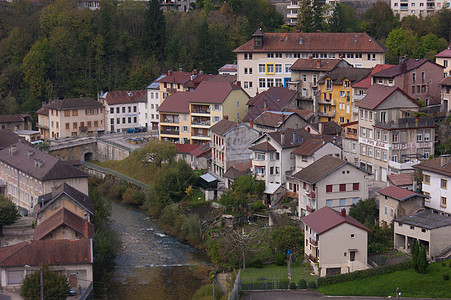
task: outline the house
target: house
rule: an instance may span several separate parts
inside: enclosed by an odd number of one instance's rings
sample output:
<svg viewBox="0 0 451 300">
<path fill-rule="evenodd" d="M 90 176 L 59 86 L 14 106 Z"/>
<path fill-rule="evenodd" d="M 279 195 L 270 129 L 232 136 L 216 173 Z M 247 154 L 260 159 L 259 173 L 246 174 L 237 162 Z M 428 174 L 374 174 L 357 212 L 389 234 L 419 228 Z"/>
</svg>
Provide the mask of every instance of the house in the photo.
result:
<svg viewBox="0 0 451 300">
<path fill-rule="evenodd" d="M 450 189 L 451 187 L 451 155 L 444 155 L 428 160 L 426 160 L 412 167 L 415 169 L 421 171 L 423 176 L 422 183 L 422 190 L 423 194 L 431 198 L 426 199 L 425 206 L 434 212 L 451 216 L 451 205 L 448 207 L 448 203 L 451 196 L 451 192 L 448 196 L 448 182 L 450 182 Z"/>
<path fill-rule="evenodd" d="M 46 109 L 38 111 L 38 127 L 44 129 L 48 125 L 50 138 L 60 138 L 74 136 L 86 135 L 91 136 L 103 133 L 105 131 L 104 118 L 105 120 L 104 113 L 103 104 L 90 98 L 71 98 L 53 102 L 46 105 Z M 46 124 L 45 113 L 48 108 L 48 122 Z M 40 123 L 41 119 L 45 123 Z M 43 130 L 45 136 L 45 130 Z"/>
<path fill-rule="evenodd" d="M 189 100 L 190 92 L 178 92 L 167 97 L 162 104 L 158 107 L 157 111 L 159 114 L 159 132 L 160 140 L 165 140 L 173 143 L 190 144 L 191 142 Z"/>
<path fill-rule="evenodd" d="M 318 87 L 319 93 L 317 110 L 320 117 L 320 121 L 334 121 L 339 124 L 342 124 L 351 122 L 352 116 L 351 112 L 353 95 L 352 94 L 353 90 L 351 85 L 361 80 L 371 72 L 371 69 L 365 68 L 349 68 L 337 67 L 322 77 L 318 82 Z"/>
<path fill-rule="evenodd" d="M 284 112 L 274 111 L 270 111 L 266 110 L 254 119 L 249 122 L 250 125 L 253 125 L 253 128 L 257 129 L 262 132 L 266 132 L 281 131 L 290 128 L 302 128 L 309 123 L 303 117 L 295 112 L 290 112 L 282 111 Z"/>
<path fill-rule="evenodd" d="M 38 129 L 40 133 L 40 138 L 43 139 L 49 139 L 50 137 L 50 128 L 49 109 L 45 106 L 48 105 L 43 103 L 41 108 L 36 112 L 37 114 L 37 122 L 36 126 Z"/>
<path fill-rule="evenodd" d="M 385 60 L 385 49 L 366 33 L 324 33 L 320 32 L 310 33 L 293 32 L 289 33 L 264 33 L 261 29 L 257 29 L 251 37 L 253 38 L 234 50 L 237 55 L 238 75 L 238 80 L 242 85 L 245 91 L 252 97 L 272 87 L 288 86 L 288 82 L 292 80 L 290 67 L 300 58 L 308 59 L 310 56 L 314 59 L 337 59 L 344 58 L 347 62 L 355 67 L 362 67 L 371 68 L 377 64 L 383 64 Z"/>
<path fill-rule="evenodd" d="M 32 128 L 32 118 L 27 114 L 19 114 L 15 115 L 0 115 L 0 129 L 9 129 L 13 131 L 24 130 L 31 130 Z"/>
<path fill-rule="evenodd" d="M 426 117 L 420 118 L 413 117 L 420 104 L 398 87 L 374 84 L 368 89 L 367 94 L 357 105 L 359 109 L 359 157 L 360 167 L 374 173 L 375 179 L 386 183 L 388 174 L 398 174 L 412 171 L 412 166 L 427 158 L 434 153 L 435 127 L 435 119 Z"/>
<path fill-rule="evenodd" d="M 221 75 L 237 75 L 237 64 L 235 63 L 233 64 L 226 64 L 220 68 L 218 70 L 218 74 Z"/>
<path fill-rule="evenodd" d="M 441 89 L 442 108 L 442 112 L 445 112 L 446 115 L 449 115 L 451 110 L 450 104 L 451 102 L 451 75 L 444 78 L 440 81 Z"/>
<path fill-rule="evenodd" d="M 148 120 L 150 119 L 151 129 L 154 130 L 158 130 L 159 126 L 159 116 L 157 110 L 160 104 L 160 80 L 166 77 L 166 74 L 162 74 L 155 80 L 151 84 L 146 87 L 147 93 L 147 109 L 145 119 Z"/>
<path fill-rule="evenodd" d="M 191 8 L 191 3 L 195 3 L 195 1 L 191 0 L 164 0 L 160 2 L 160 6 L 163 11 L 166 12 L 188 12 Z"/>
<path fill-rule="evenodd" d="M 347 160 L 356 165 L 358 165 L 359 154 L 358 153 L 358 121 L 353 121 L 353 122 L 342 124 L 341 127 L 343 128 L 342 135 L 342 139 L 343 159 Z"/>
<path fill-rule="evenodd" d="M 201 145 L 181 144 L 177 143 L 173 144 L 175 145 L 177 149 L 176 160 L 182 159 L 186 161 L 190 166 L 192 166 L 194 162 L 194 157 L 192 153 L 191 152 L 195 149 L 201 147 Z"/>
<path fill-rule="evenodd" d="M 78 288 L 79 284 L 84 291 L 93 285 L 93 247 L 91 239 L 86 239 L 70 240 L 62 239 L 60 240 L 34 240 L 30 242 L 25 242 L 10 246 L 0 248 L 0 281 L 3 289 L 11 290 L 21 287 L 24 278 L 28 273 L 36 271 L 40 269 L 41 264 L 49 265 L 49 269 L 67 277 L 69 284 L 71 288 Z"/>
<path fill-rule="evenodd" d="M 345 209 L 338 211 L 328 207 L 324 207 L 301 219 L 303 225 L 305 240 L 305 257 L 308 257 L 309 261 L 312 265 L 316 274 L 322 277 L 328 275 L 342 274 L 367 269 L 367 252 L 368 234 L 372 231 L 347 214 Z"/>
<path fill-rule="evenodd" d="M 451 249 L 449 241 L 451 240 L 451 217 L 434 213 L 428 210 L 424 210 L 412 215 L 394 219 L 394 248 L 406 253 L 410 253 L 413 241 L 416 240 L 425 247 L 427 257 L 432 260 L 443 259 L 448 259 L 451 255 Z"/>
<path fill-rule="evenodd" d="M 444 77 L 449 76 L 451 76 L 451 44 L 450 44 L 447 49 L 446 49 L 439 53 L 435 55 L 436 61 L 437 64 L 443 66 L 444 68 Z"/>
<path fill-rule="evenodd" d="M 443 77 L 443 67 L 426 59 L 415 59 L 403 58 L 398 66 L 396 65 L 376 73 L 372 74 L 372 84 L 376 84 L 396 87 L 404 91 L 408 95 L 413 98 L 423 100 L 427 106 L 441 104 L 440 93 L 440 87 L 438 84 Z"/>
<path fill-rule="evenodd" d="M 17 130 L 15 131 L 14 131 L 18 136 L 29 142 L 32 142 L 40 140 L 41 136 L 40 131 L 30 130 Z"/>
<path fill-rule="evenodd" d="M 169 70 L 165 76 L 160 76 L 159 83 L 159 88 L 160 96 L 159 94 L 160 104 L 169 96 L 177 92 L 185 91 L 190 92 L 194 91 L 201 82 L 210 80 L 210 79 L 216 77 L 213 75 L 203 74 L 202 70 L 198 73 L 196 69 L 191 72 L 182 72 L 182 70 L 175 72 Z"/>
<path fill-rule="evenodd" d="M 308 166 L 318 160 L 322 157 L 327 155 L 331 155 L 340 158 L 342 157 L 342 152 L 341 148 L 331 142 L 327 142 L 323 139 L 309 139 L 292 151 L 292 154 L 295 154 L 295 172 L 297 172 Z"/>
<path fill-rule="evenodd" d="M 40 151 L 27 144 L 21 142 L 17 142 L 0 151 L 0 180 L 6 185 L 5 192 L 7 196 L 11 198 L 20 209 L 26 212 L 33 211 L 38 203 L 38 197 L 51 192 L 53 188 L 63 183 L 66 183 L 84 194 L 88 194 L 88 175 L 79 169 L 72 166 L 50 155 Z"/>
<path fill-rule="evenodd" d="M 232 166 L 227 169 L 227 171 L 221 176 L 224 178 L 225 188 L 231 188 L 232 185 L 235 180 L 242 176 L 249 174 L 249 172 L 243 172 L 239 170 L 233 166 Z"/>
<path fill-rule="evenodd" d="M 332 208 L 339 210 L 343 208 L 349 210 L 351 205 L 368 198 L 368 180 L 370 173 L 344 160 L 330 155 L 326 155 L 293 175 L 291 180 L 295 180 L 299 184 L 298 201 L 298 210 L 299 216 L 304 216 L 326 206 Z"/>
<path fill-rule="evenodd" d="M 392 174 L 391 174 L 387 176 L 388 182 L 390 186 L 395 186 L 412 191 L 416 191 L 416 181 L 414 184 L 415 177 L 416 177 L 414 172 L 406 172 L 408 173 Z"/>
<path fill-rule="evenodd" d="M 147 108 L 148 105 L 147 100 L 147 94 L 146 90 L 134 90 L 132 91 L 121 91 L 107 92 L 99 97 L 99 102 L 102 103 L 105 109 L 105 122 L 107 130 L 112 133 L 117 132 L 124 132 L 129 128 L 142 126 L 147 128 L 149 126 Z M 144 118 L 140 117 L 142 114 Z"/>
<path fill-rule="evenodd" d="M 419 211 L 424 209 L 425 198 L 428 198 L 428 196 L 395 186 L 389 186 L 385 188 L 378 191 L 379 195 L 379 223 L 382 225 L 390 225 L 394 219 L 399 218 L 417 213 Z"/>
<path fill-rule="evenodd" d="M 260 136 L 260 132 L 242 123 L 233 122 L 226 119 L 222 119 L 210 128 L 212 139 L 211 147 L 212 149 L 212 159 L 211 170 L 217 175 L 222 177 L 226 171 L 233 167 L 241 172 L 251 169 L 252 164 L 251 156 L 253 152 L 249 149 L 249 145 Z"/>
<path fill-rule="evenodd" d="M 449 8 L 451 4 L 447 1 L 443 0 L 439 0 L 432 2 L 427 2 L 425 6 L 424 2 L 417 0 L 410 0 L 408 1 L 394 1 L 390 2 L 391 6 L 391 11 L 392 9 L 394 15 L 399 15 L 400 20 L 401 19 L 407 16 L 413 16 L 420 17 L 429 16 L 433 14 L 439 10 L 443 8 Z"/>
<path fill-rule="evenodd" d="M 319 86 L 318 83 L 320 79 L 328 73 L 339 67 L 346 68 L 352 68 L 352 66 L 343 59 L 312 59 L 311 57 L 308 59 L 298 59 L 291 67 L 291 79 L 288 83 L 289 88 L 298 91 L 298 101 L 301 103 L 300 106 L 305 109 L 310 109 L 316 112 L 318 111 L 318 101 L 320 100 L 317 94 Z"/>
<path fill-rule="evenodd" d="M 208 169 L 211 164 L 212 157 L 211 153 L 212 151 L 210 142 L 203 144 L 196 148 L 191 151 L 190 154 L 192 155 L 193 159 L 191 166 L 194 169 L 200 170 L 204 170 Z"/>
<path fill-rule="evenodd" d="M 16 143 L 22 140 L 18 135 L 11 130 L 7 129 L 0 129 L 0 150 L 1 150 L 10 146 L 11 145 Z"/>
</svg>

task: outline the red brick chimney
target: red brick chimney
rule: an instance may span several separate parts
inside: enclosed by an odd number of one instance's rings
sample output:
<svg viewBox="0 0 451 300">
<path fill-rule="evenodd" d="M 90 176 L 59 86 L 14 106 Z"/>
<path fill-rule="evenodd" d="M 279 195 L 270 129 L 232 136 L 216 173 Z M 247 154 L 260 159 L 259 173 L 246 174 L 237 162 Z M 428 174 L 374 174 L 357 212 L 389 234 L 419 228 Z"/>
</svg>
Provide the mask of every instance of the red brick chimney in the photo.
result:
<svg viewBox="0 0 451 300">
<path fill-rule="evenodd" d="M 346 210 L 347 209 L 343 208 L 341 210 L 341 215 L 342 217 L 346 217 Z"/>
<path fill-rule="evenodd" d="M 253 125 L 253 120 L 250 120 L 250 127 L 253 128 L 254 124 Z"/>
<path fill-rule="evenodd" d="M 316 67 L 319 68 L 321 67 L 321 61 L 319 58 L 316 62 Z"/>
<path fill-rule="evenodd" d="M 84 219 L 83 220 L 83 234 L 85 238 L 89 238 L 89 231 L 88 220 Z"/>
</svg>

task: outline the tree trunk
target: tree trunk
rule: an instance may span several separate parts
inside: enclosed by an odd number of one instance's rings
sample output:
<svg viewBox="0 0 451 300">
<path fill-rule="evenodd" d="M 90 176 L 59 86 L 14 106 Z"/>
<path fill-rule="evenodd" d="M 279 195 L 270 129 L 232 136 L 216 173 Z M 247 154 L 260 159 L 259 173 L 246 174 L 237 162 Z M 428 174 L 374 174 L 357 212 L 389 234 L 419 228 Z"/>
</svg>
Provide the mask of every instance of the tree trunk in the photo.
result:
<svg viewBox="0 0 451 300">
<path fill-rule="evenodd" d="M 247 271 L 246 270 L 245 263 L 245 249 L 244 247 L 242 252 L 243 254 L 243 272 Z"/>
</svg>

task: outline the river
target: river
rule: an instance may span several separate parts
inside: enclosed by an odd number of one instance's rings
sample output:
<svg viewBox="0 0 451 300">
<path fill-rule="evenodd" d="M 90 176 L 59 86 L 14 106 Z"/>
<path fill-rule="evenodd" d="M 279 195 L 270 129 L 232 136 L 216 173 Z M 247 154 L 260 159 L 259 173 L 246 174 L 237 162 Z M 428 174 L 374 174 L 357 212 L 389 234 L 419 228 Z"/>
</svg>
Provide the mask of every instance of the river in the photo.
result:
<svg viewBox="0 0 451 300">
<path fill-rule="evenodd" d="M 202 284 L 202 280 L 195 276 L 201 267 L 209 264 L 207 255 L 181 243 L 173 237 L 165 235 L 154 221 L 144 212 L 113 201 L 112 206 L 112 228 L 120 234 L 122 245 L 118 256 L 108 292 L 108 299 L 124 299 L 128 300 L 141 299 L 191 299 L 193 294 Z"/>
</svg>

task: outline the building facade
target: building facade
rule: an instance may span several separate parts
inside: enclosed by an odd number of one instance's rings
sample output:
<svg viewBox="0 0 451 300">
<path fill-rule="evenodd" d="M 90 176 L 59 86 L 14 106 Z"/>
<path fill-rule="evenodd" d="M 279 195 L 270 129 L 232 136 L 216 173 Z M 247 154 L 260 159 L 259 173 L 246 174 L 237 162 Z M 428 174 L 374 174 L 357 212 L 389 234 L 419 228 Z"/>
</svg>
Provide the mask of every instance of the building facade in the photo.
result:
<svg viewBox="0 0 451 300">
<path fill-rule="evenodd" d="M 451 44 L 450 44 L 447 49 L 446 49 L 439 53 L 435 55 L 436 59 L 436 63 L 444 67 L 444 77 L 449 76 L 451 76 Z"/>
<path fill-rule="evenodd" d="M 399 14 L 400 18 L 401 19 L 407 16 L 416 16 L 418 17 L 423 16 L 428 16 L 433 14 L 437 11 L 443 8 L 450 8 L 450 2 L 446 0 L 441 0 L 429 1 L 425 2 L 420 0 L 395 0 L 391 2 L 391 8 L 394 14 Z"/>
</svg>

